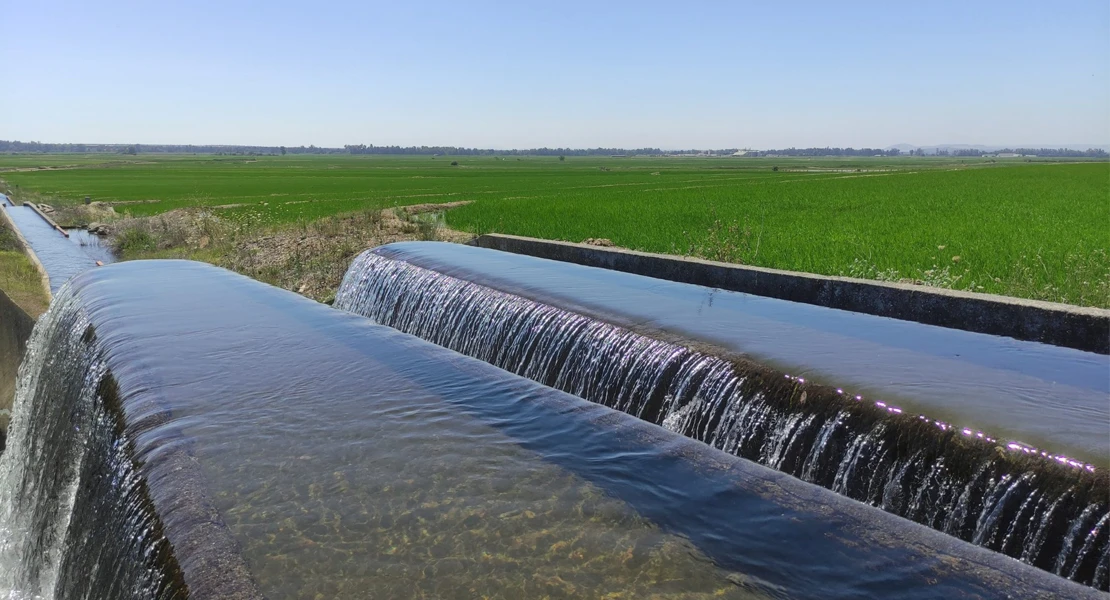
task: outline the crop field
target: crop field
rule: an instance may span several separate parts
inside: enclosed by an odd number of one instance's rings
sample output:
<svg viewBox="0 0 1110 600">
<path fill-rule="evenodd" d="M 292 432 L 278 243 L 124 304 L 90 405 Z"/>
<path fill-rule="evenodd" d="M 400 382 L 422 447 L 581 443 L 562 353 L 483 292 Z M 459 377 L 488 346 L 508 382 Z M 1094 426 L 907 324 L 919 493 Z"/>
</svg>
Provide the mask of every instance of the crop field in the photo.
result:
<svg viewBox="0 0 1110 600">
<path fill-rule="evenodd" d="M 538 157 L 244 156 L 13 156 L 0 156 L 0 177 L 19 198 L 58 203 L 79 203 L 85 196 L 115 204 L 117 211 L 143 216 L 189 207 L 208 207 L 221 218 L 266 227 L 302 224 L 330 215 L 413 204 L 472 201 L 446 214 L 449 227 L 476 233 L 498 232 L 572 241 L 604 237 L 619 246 L 817 273 L 920 282 L 932 285 L 1110 308 L 1110 162 L 1063 163 L 944 158 L 755 159 Z"/>
</svg>

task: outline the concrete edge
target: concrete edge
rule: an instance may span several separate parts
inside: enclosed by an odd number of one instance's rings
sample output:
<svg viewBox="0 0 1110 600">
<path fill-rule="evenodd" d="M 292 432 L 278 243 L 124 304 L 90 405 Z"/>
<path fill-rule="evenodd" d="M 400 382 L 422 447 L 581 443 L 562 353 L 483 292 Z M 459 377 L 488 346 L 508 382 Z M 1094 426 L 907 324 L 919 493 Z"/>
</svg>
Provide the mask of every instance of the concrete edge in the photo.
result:
<svg viewBox="0 0 1110 600">
<path fill-rule="evenodd" d="M 171 425 L 172 413 L 159 390 L 165 388 L 157 373 L 148 369 L 139 371 L 133 378 L 119 378 L 115 358 L 109 355 L 107 359 L 108 371 L 100 390 L 108 409 L 114 413 L 122 427 L 116 432 L 127 445 L 129 458 L 142 482 L 152 510 L 170 547 L 170 554 L 179 569 L 191 600 L 265 600 L 241 552 L 241 547 L 210 496 L 206 477 L 192 451 L 190 440 L 178 427 Z M 136 453 L 138 437 L 156 428 L 160 431 L 161 443 L 144 454 Z"/>
<path fill-rule="evenodd" d="M 65 237 L 70 238 L 69 233 L 65 231 L 65 229 L 60 226 L 50 217 L 43 212 L 36 204 L 29 202 L 24 202 L 24 206 L 30 207 L 35 212 L 51 226 Z"/>
<path fill-rule="evenodd" d="M 1110 355 L 1110 310 L 913 285 L 822 275 L 716 262 L 694 258 L 500 234 L 484 234 L 473 242 L 480 247 L 680 282 L 938 326 L 1049 344 Z"/>
<path fill-rule="evenodd" d="M 10 413 L 14 400 L 18 371 L 26 350 L 26 346 L 32 332 L 35 320 L 0 290 L 0 450 L 3 449 L 5 436 L 10 419 Z"/>
<path fill-rule="evenodd" d="M 40 274 L 40 279 L 48 302 L 52 301 L 53 298 L 48 275 L 46 269 L 39 259 L 31 246 L 14 222 L 8 214 L 8 206 L 0 205 L 0 213 L 6 224 L 14 233 L 25 254 Z"/>
</svg>

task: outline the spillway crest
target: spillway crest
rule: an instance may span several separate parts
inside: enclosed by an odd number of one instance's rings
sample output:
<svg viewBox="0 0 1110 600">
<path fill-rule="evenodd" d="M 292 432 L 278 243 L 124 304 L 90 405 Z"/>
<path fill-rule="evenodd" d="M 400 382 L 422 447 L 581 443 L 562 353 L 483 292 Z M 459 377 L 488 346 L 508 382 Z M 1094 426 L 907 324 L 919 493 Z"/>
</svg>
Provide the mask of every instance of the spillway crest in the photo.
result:
<svg viewBox="0 0 1110 600">
<path fill-rule="evenodd" d="M 66 283 L 34 331 L 20 377 L 8 451 L 0 459 L 0 596 L 20 600 L 119 599 L 486 598 L 554 597 L 763 598 L 1099 598 L 1099 592 L 708 446 L 634 417 L 537 383 L 413 336 L 224 270 L 185 261 L 132 261 L 87 271 Z"/>
<path fill-rule="evenodd" d="M 124 432 L 121 399 L 97 341 L 95 330 L 74 295 L 63 291 L 35 328 L 19 377 L 8 446 L 0 460 L 0 592 L 7 598 L 147 598 L 166 599 L 187 597 L 181 572 L 163 532 L 163 524 L 154 510 L 142 471 L 149 471 L 152 465 L 139 466 L 131 441 L 139 431 Z"/>
<path fill-rule="evenodd" d="M 1110 497 L 1105 469 L 1070 465 L 917 415 L 859 399 L 838 389 L 814 384 L 746 360 L 723 356 L 644 331 L 637 331 L 564 308 L 407 262 L 402 254 L 387 247 L 361 254 L 347 273 L 334 305 L 569 393 L 630 414 L 719 449 L 759 463 L 1078 582 L 1106 591 L 1110 585 Z"/>
</svg>

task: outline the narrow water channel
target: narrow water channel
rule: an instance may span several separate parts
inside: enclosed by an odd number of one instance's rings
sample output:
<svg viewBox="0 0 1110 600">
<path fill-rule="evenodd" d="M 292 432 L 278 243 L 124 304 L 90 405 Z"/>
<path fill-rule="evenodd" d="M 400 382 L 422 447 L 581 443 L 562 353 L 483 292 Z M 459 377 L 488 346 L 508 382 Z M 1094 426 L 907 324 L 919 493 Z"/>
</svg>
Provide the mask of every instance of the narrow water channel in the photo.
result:
<svg viewBox="0 0 1110 600">
<path fill-rule="evenodd" d="M 228 579 L 235 563 L 212 559 L 210 541 L 227 530 L 258 591 L 237 597 L 298 598 L 650 597 L 659 598 L 1095 598 L 1096 592 L 603 407 L 541 385 L 401 332 L 211 266 L 179 261 L 138 261 L 89 270 L 62 290 L 36 330 L 21 377 L 9 450 L 0 457 L 0 589 L 6 597 L 164 598 Z"/>
<path fill-rule="evenodd" d="M 45 270 L 49 280 L 51 292 L 56 293 L 69 279 L 86 270 L 96 266 L 96 260 L 52 226 L 31 208 L 27 206 L 8 206 L 3 208 L 11 218 Z"/>
</svg>

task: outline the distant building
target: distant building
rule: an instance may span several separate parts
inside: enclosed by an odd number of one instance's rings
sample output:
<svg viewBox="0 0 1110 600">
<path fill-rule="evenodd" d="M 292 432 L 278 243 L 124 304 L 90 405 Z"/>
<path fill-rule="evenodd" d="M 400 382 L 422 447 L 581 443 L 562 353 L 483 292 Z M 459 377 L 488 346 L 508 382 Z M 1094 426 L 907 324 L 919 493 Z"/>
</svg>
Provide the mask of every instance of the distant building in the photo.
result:
<svg viewBox="0 0 1110 600">
<path fill-rule="evenodd" d="M 742 157 L 747 155 L 753 151 L 750 150 L 739 150 L 735 152 L 730 156 L 737 157 Z"/>
<path fill-rule="evenodd" d="M 1016 153 L 1011 153 L 1013 152 L 1009 153 L 998 153 L 996 156 L 1000 158 L 1013 158 L 1020 157 L 1023 155 Z"/>
</svg>

